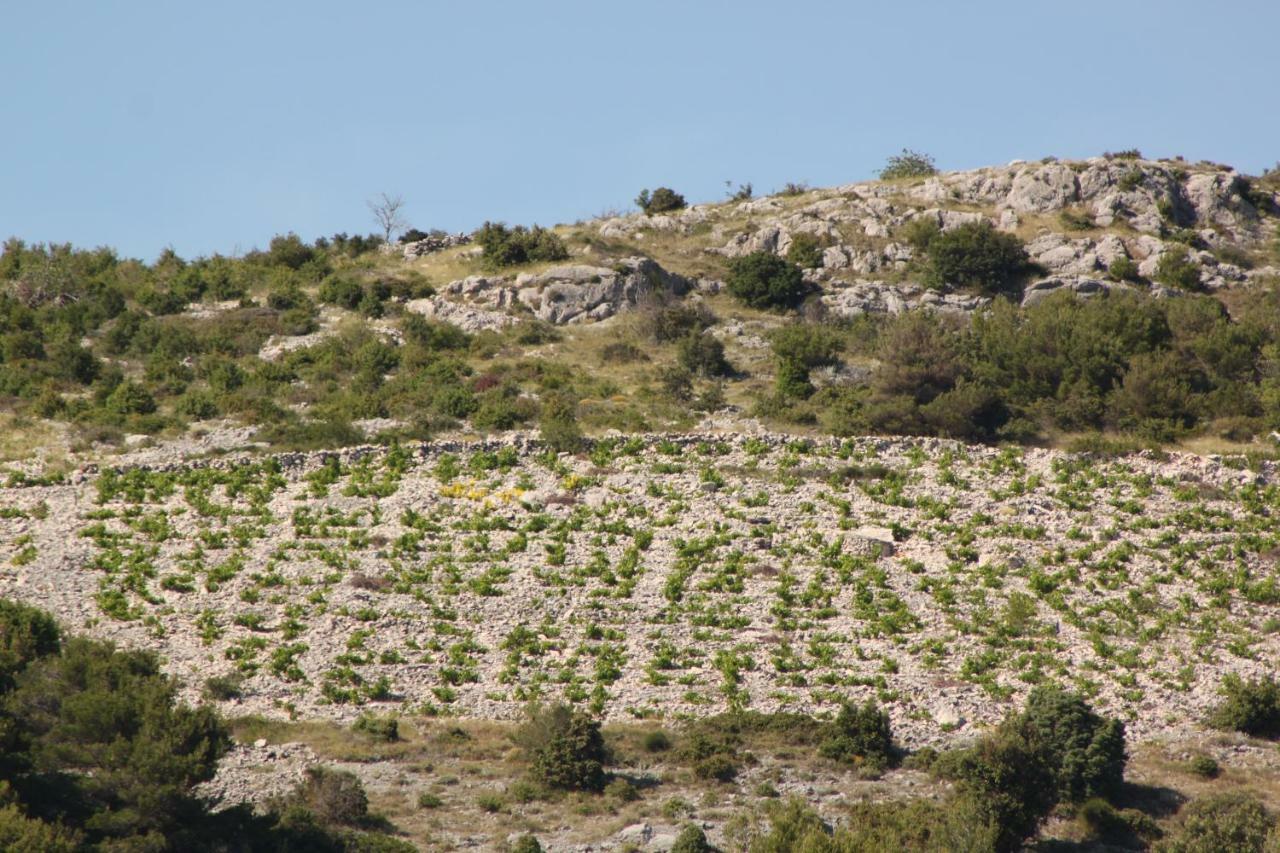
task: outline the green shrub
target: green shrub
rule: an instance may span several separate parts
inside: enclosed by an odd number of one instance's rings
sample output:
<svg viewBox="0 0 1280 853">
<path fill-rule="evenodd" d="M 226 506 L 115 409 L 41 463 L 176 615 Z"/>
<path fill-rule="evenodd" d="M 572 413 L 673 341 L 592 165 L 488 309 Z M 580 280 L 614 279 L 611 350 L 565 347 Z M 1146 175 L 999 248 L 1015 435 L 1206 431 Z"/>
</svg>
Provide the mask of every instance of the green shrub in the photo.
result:
<svg viewBox="0 0 1280 853">
<path fill-rule="evenodd" d="M 214 701 L 226 701 L 241 697 L 243 688 L 243 676 L 237 673 L 220 676 L 212 676 L 206 679 L 204 683 L 202 694 L 206 699 Z"/>
<path fill-rule="evenodd" d="M 793 236 L 786 255 L 788 261 L 803 269 L 814 269 L 823 266 L 824 248 L 821 241 L 815 235 L 801 232 Z"/>
<path fill-rule="evenodd" d="M 730 260 L 726 284 L 729 293 L 750 307 L 761 309 L 774 309 L 793 308 L 799 305 L 807 291 L 801 269 L 793 263 L 767 252 L 755 252 L 745 256 Z"/>
<path fill-rule="evenodd" d="M 530 834 L 525 834 L 516 839 L 511 848 L 511 853 L 543 853 L 543 848 L 537 838 Z"/>
<path fill-rule="evenodd" d="M 1280 737 L 1280 686 L 1272 676 L 1246 682 L 1236 674 L 1230 673 L 1224 677 L 1221 689 L 1224 700 L 1211 711 L 1207 722 L 1216 729 L 1242 732 L 1249 735 L 1270 738 Z"/>
<path fill-rule="evenodd" d="M 918 252 L 926 252 L 933 241 L 942 231 L 936 218 L 932 216 L 917 216 L 906 223 L 902 228 L 900 234 L 901 239 Z"/>
<path fill-rule="evenodd" d="M 352 730 L 366 734 L 375 740 L 386 742 L 394 742 L 400 740 L 398 721 L 395 717 L 381 717 L 366 713 L 360 715 L 352 725 Z"/>
<path fill-rule="evenodd" d="M 557 452 L 575 452 L 581 448 L 583 441 L 583 435 L 577 419 L 575 401 L 565 393 L 549 394 L 543 404 L 539 422 L 541 439 L 551 449 Z"/>
<path fill-rule="evenodd" d="M 667 342 L 678 341 L 693 333 L 699 333 L 713 325 L 714 318 L 704 304 L 649 305 L 644 309 L 642 324 L 648 329 L 648 333 L 656 342 Z"/>
<path fill-rule="evenodd" d="M 997 831 L 995 850 L 1001 852 L 1018 850 L 1025 839 L 1033 834 L 1054 805 L 1057 786 L 1054 771 L 1047 765 L 1043 751 L 1015 729 L 1003 727 L 997 733 L 985 737 L 973 748 L 941 754 L 934 767 L 935 773 L 955 781 L 960 796 L 968 799 L 978 822 L 995 827 Z"/>
<path fill-rule="evenodd" d="M 61 634 L 55 620 L 46 612 L 28 605 L 6 599 L 0 599 L 0 690 L 8 690 L 12 685 L 14 678 L 35 660 L 57 653 L 61 647 Z"/>
<path fill-rule="evenodd" d="M 775 385 L 779 394 L 784 397 L 808 397 L 814 390 L 810 380 L 810 372 L 815 368 L 836 363 L 843 344 L 840 334 L 830 327 L 808 324 L 792 324 L 775 329 L 769 337 L 777 365 Z"/>
<path fill-rule="evenodd" d="M 634 202 L 647 215 L 653 215 L 682 209 L 686 207 L 686 202 L 683 196 L 668 187 L 659 187 L 651 192 L 647 189 L 642 190 Z"/>
<path fill-rule="evenodd" d="M 1118 257 L 1108 266 L 1108 273 L 1115 281 L 1141 282 L 1141 277 L 1138 267 L 1138 264 L 1128 257 Z"/>
<path fill-rule="evenodd" d="M 531 765 L 531 772 L 534 780 L 551 789 L 600 791 L 605 785 L 604 764 L 607 758 L 599 723 L 565 705 L 535 706 L 528 708 L 528 719 L 517 734 L 517 743 L 523 747 Z"/>
<path fill-rule="evenodd" d="M 860 707 L 846 701 L 831 726 L 828 734 L 819 747 L 820 754 L 831 760 L 879 769 L 887 767 L 894 758 L 889 716 L 872 702 Z"/>
<path fill-rule="evenodd" d="M 709 332 L 690 332 L 677 344 L 677 364 L 692 373 L 707 377 L 715 377 L 726 376 L 732 373 L 732 367 L 726 359 L 722 342 Z"/>
<path fill-rule="evenodd" d="M 1188 769 L 1195 775 L 1207 779 L 1213 779 L 1218 777 L 1221 772 L 1221 768 L 1218 762 L 1210 756 L 1201 754 L 1193 757 L 1188 763 Z"/>
<path fill-rule="evenodd" d="M 1087 837 L 1128 849 L 1135 847 L 1146 849 L 1142 841 L 1157 838 L 1161 833 L 1159 827 L 1151 817 L 1135 809 L 1117 809 L 1104 799 L 1094 798 L 1083 803 L 1077 813 L 1077 819 Z"/>
<path fill-rule="evenodd" d="M 683 826 L 670 850 L 671 853 L 712 853 L 713 849 L 707 839 L 703 830 L 695 824 L 688 823 Z"/>
<path fill-rule="evenodd" d="M 950 230 L 939 233 L 930 240 L 927 251 L 928 263 L 925 274 L 926 282 L 936 287 L 947 284 L 970 288 L 985 294 L 1013 293 L 1029 268 L 1029 259 L 1021 242 L 1015 235 L 998 231 L 987 221 L 962 224 Z"/>
<path fill-rule="evenodd" d="M 1258 853 L 1262 853 L 1274 828 L 1274 820 L 1263 805 L 1252 794 L 1241 792 L 1229 792 L 1193 801 L 1181 811 L 1177 827 L 1156 848 L 1163 853 Z"/>
<path fill-rule="evenodd" d="M 107 410 L 119 415 L 148 414 L 155 412 L 157 408 L 156 400 L 147 389 L 141 385 L 130 380 L 126 380 L 118 385 L 106 399 L 104 404 Z"/>
<path fill-rule="evenodd" d="M 732 781 L 736 777 L 738 770 L 737 766 L 731 758 L 726 754 L 718 752 L 696 760 L 693 766 L 694 775 L 699 779 L 726 782 Z"/>
<path fill-rule="evenodd" d="M 1111 797 L 1118 793 L 1122 784 L 1126 758 L 1124 725 L 1120 720 L 1099 716 L 1079 696 L 1054 688 L 1038 688 L 1029 693 L 1023 713 L 1012 723 L 1027 733 L 1045 752 L 1045 759 L 1056 775 L 1057 796 L 1062 801 L 1081 802 L 1092 797 Z"/>
<path fill-rule="evenodd" d="M 74 853 L 86 849 L 82 834 L 61 824 L 49 823 L 25 816 L 17 805 L 10 803 L 0 807 L 0 849 L 28 853 Z"/>
<path fill-rule="evenodd" d="M 1201 289 L 1200 268 L 1199 264 L 1190 259 L 1185 251 L 1172 250 L 1164 253 L 1159 259 L 1153 278 L 1157 282 L 1182 290 L 1195 291 Z"/>
<path fill-rule="evenodd" d="M 879 172 L 880 179 L 885 180 L 925 177 L 936 174 L 937 170 L 933 158 L 929 155 L 904 148 L 900 154 L 891 156 L 887 159 L 886 164 Z"/>
<path fill-rule="evenodd" d="M 535 225 L 531 230 L 519 225 L 509 229 L 504 223 L 486 222 L 474 235 L 475 242 L 482 247 L 484 263 L 491 268 L 500 268 L 542 261 L 556 261 L 568 258 L 568 250 L 556 233 Z"/>
<path fill-rule="evenodd" d="M 613 779 L 604 786 L 604 794 L 621 803 L 632 802 L 639 799 L 640 793 L 633 784 L 626 779 L 618 777 Z"/>
<path fill-rule="evenodd" d="M 443 799 L 437 795 L 431 792 L 424 791 L 419 794 L 417 801 L 418 807 L 424 809 L 433 809 L 438 808 L 443 805 Z"/>
<path fill-rule="evenodd" d="M 614 342 L 606 345 L 602 348 L 600 356 L 601 362 L 605 364 L 626 364 L 650 361 L 649 356 L 642 350 L 634 344 L 623 342 Z"/>
<path fill-rule="evenodd" d="M 667 733 L 661 730 L 655 730 L 646 733 L 642 742 L 644 749 L 649 752 L 662 752 L 668 750 L 671 746 L 671 741 Z"/>
</svg>

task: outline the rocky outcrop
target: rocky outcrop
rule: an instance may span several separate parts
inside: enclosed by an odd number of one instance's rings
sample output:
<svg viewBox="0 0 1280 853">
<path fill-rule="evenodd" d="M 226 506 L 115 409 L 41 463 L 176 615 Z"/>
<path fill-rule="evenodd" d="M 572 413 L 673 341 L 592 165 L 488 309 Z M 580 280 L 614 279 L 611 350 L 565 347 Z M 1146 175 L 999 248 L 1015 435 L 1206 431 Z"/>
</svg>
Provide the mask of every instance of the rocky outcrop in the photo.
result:
<svg viewBox="0 0 1280 853">
<path fill-rule="evenodd" d="M 400 244 L 405 259 L 409 260 L 462 245 L 469 245 L 472 241 L 471 235 L 460 232 L 456 234 L 432 234 L 420 240 Z"/>
<path fill-rule="evenodd" d="M 601 321 L 632 307 L 651 294 L 682 296 L 695 287 L 689 280 L 669 272 L 648 258 L 632 257 L 620 260 L 612 266 L 570 265 L 554 267 L 539 273 L 523 273 L 514 278 L 473 276 L 450 283 L 441 295 L 411 302 L 407 306 L 410 310 L 458 325 L 468 331 L 503 328 L 517 322 L 521 315 L 557 325 Z"/>
<path fill-rule="evenodd" d="M 931 290 L 918 285 L 901 285 L 878 281 L 851 284 L 827 291 L 820 298 L 822 303 L 831 314 L 837 317 L 849 318 L 865 314 L 900 314 L 910 310 L 924 309 L 946 313 L 968 313 L 991 304 L 987 297 Z"/>
</svg>

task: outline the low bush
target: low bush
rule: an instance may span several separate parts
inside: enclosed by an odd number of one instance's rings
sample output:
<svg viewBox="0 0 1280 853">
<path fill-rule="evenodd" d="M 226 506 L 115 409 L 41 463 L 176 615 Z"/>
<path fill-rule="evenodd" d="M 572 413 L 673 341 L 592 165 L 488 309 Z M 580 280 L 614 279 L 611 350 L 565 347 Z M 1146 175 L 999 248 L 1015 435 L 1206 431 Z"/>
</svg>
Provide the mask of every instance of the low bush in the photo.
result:
<svg viewBox="0 0 1280 853">
<path fill-rule="evenodd" d="M 1113 280 L 1120 281 L 1137 282 L 1141 281 L 1141 276 L 1138 268 L 1138 264 L 1128 257 L 1118 257 L 1108 266 L 1108 273 Z"/>
<path fill-rule="evenodd" d="M 1201 289 L 1201 273 L 1199 264 L 1190 259 L 1185 251 L 1172 250 L 1164 253 L 1159 259 L 1153 278 L 1156 282 L 1182 290 L 1195 291 Z"/>
<path fill-rule="evenodd" d="M 682 195 L 667 187 L 658 187 L 651 192 L 647 189 L 642 190 L 635 200 L 636 205 L 647 215 L 653 215 L 682 209 L 687 206 L 685 199 Z"/>
<path fill-rule="evenodd" d="M 353 773 L 322 766 L 314 766 L 306 769 L 304 777 L 287 799 L 291 802 L 304 806 L 323 824 L 351 826 L 360 824 L 368 818 L 368 798 L 360 779 Z"/>
<path fill-rule="evenodd" d="M 561 239 L 553 232 L 535 225 L 531 230 L 519 225 L 509 229 L 504 223 L 487 222 L 474 234 L 474 240 L 483 249 L 483 259 L 486 266 L 496 269 L 541 261 L 556 261 L 568 258 L 568 251 Z"/>
<path fill-rule="evenodd" d="M 786 259 L 790 262 L 803 269 L 814 269 L 823 266 L 823 245 L 819 238 L 811 234 L 802 232 L 794 235 L 786 254 Z"/>
<path fill-rule="evenodd" d="M 713 853 L 714 848 L 709 843 L 704 831 L 695 824 L 689 823 L 682 827 L 673 845 L 669 848 L 671 853 Z"/>
<path fill-rule="evenodd" d="M 1224 698 L 1210 713 L 1208 723 L 1216 729 L 1242 732 L 1249 735 L 1270 738 L 1280 737 L 1280 685 L 1271 677 L 1246 681 L 1232 672 L 1224 677 L 1221 689 Z"/>
<path fill-rule="evenodd" d="M 552 393 L 544 400 L 539 420 L 540 438 L 551 449 L 557 452 L 575 452 L 582 447 L 583 435 L 576 416 L 576 403 L 571 397 L 563 393 Z"/>
<path fill-rule="evenodd" d="M 909 178 L 927 177 L 938 173 L 932 156 L 909 149 L 904 148 L 900 154 L 891 156 L 887 159 L 886 164 L 879 172 L 880 179 L 886 180 Z"/>
<path fill-rule="evenodd" d="M 1178 825 L 1156 848 L 1163 853 L 1228 853 L 1253 853 L 1275 848 L 1268 846 L 1268 838 L 1275 842 L 1275 821 L 1264 805 L 1251 794 L 1240 792 L 1230 792 L 1193 801 L 1180 812 Z"/>
<path fill-rule="evenodd" d="M 768 252 L 755 252 L 730 261 L 726 283 L 729 293 L 750 307 L 761 309 L 784 309 L 797 307 L 804 298 L 807 292 L 801 269 L 793 263 Z"/>
<path fill-rule="evenodd" d="M 889 716 L 870 702 L 860 707 L 846 701 L 831 726 L 828 734 L 819 747 L 820 754 L 835 761 L 878 769 L 886 768 L 894 758 Z"/>
<path fill-rule="evenodd" d="M 707 377 L 721 377 L 732 374 L 732 367 L 726 359 L 722 342 L 709 332 L 691 332 L 679 341 L 677 348 L 677 363 L 691 373 Z"/>
<path fill-rule="evenodd" d="M 352 725 L 352 730 L 368 735 L 373 739 L 384 742 L 394 742 L 400 739 L 398 719 L 391 717 L 382 717 L 366 713 L 360 715 Z"/>
</svg>

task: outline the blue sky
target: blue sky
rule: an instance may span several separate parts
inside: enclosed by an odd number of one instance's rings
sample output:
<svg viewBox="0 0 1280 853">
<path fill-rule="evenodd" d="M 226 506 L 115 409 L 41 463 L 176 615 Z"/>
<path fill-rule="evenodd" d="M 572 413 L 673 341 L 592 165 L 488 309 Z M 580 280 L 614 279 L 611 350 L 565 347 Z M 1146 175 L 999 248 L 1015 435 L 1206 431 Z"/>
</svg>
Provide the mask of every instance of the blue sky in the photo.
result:
<svg viewBox="0 0 1280 853">
<path fill-rule="evenodd" d="M 1274 37 L 1280 30 L 1280 4 L 1273 0 L 1056 2 L 708 2 L 348 2 L 35 0 L 8 5 L 0 40 L 0 237 L 116 246 L 122 254 L 151 260 L 167 245 L 185 256 L 245 251 L 289 230 L 304 237 L 375 230 L 364 201 L 382 191 L 405 196 L 407 217 L 416 227 L 467 231 L 487 219 L 550 225 L 628 206 L 642 186 L 670 185 L 696 201 L 723 198 L 725 181 L 752 182 L 759 193 L 796 180 L 820 186 L 867 178 L 903 146 L 931 153 L 943 169 L 956 169 L 1044 156 L 1083 157 L 1118 148 L 1224 162 L 1257 174 L 1280 160 L 1280 95 Z"/>
</svg>

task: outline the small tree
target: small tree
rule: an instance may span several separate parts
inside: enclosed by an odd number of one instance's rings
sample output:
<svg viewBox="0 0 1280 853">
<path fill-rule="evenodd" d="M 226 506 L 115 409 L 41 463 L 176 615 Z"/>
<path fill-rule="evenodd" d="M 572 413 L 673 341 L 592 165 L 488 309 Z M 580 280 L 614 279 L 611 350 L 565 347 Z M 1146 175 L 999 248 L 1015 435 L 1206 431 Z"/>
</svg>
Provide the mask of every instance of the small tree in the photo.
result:
<svg viewBox="0 0 1280 853">
<path fill-rule="evenodd" d="M 607 755 L 599 723 L 565 705 L 554 705 L 550 707 L 533 706 L 528 710 L 528 720 L 515 737 L 530 759 L 532 776 L 540 783 L 551 789 L 601 791 L 605 782 L 604 764 Z"/>
<path fill-rule="evenodd" d="M 884 168 L 880 169 L 879 176 L 882 180 L 889 180 L 903 178 L 926 177 L 938 173 L 933 158 L 929 155 L 904 148 L 900 154 L 889 157 Z"/>
<path fill-rule="evenodd" d="M 685 199 L 682 195 L 667 187 L 659 187 L 651 192 L 647 189 L 642 190 L 634 202 L 647 215 L 651 215 L 683 209 L 687 206 Z"/>
<path fill-rule="evenodd" d="M 390 195 L 384 192 L 374 199 L 370 199 L 367 203 L 376 223 L 383 233 L 384 242 L 390 242 L 393 233 L 402 230 L 407 224 L 401 212 L 406 202 L 401 195 Z"/>
<path fill-rule="evenodd" d="M 760 309 L 781 308 L 795 308 L 803 299 L 807 290 L 801 269 L 795 264 L 768 252 L 760 251 L 730 260 L 727 287 L 731 294 L 749 306 Z"/>
</svg>

